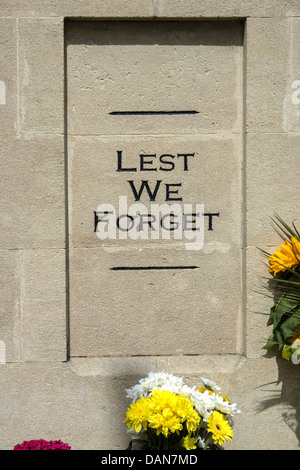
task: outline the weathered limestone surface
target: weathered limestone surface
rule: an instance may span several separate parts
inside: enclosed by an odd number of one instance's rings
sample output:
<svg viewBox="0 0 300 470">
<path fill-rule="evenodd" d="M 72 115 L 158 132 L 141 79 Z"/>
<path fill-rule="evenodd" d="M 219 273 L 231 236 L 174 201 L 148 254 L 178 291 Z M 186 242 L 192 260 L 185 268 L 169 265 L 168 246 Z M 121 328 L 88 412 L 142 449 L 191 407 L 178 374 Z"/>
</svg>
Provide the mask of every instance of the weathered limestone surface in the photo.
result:
<svg viewBox="0 0 300 470">
<path fill-rule="evenodd" d="M 190 134 L 228 132 L 240 132 L 241 126 L 240 122 L 242 111 L 242 57 L 243 27 L 241 22 L 191 22 L 187 23 L 179 22 L 85 22 L 71 21 L 66 24 L 68 107 L 68 135 L 129 135 Z M 196 115 L 162 116 L 133 116 L 127 118 L 109 113 L 123 110 L 140 111 L 175 110 L 198 110 Z"/>
<path fill-rule="evenodd" d="M 0 44 L 1 66 L 0 89 L 0 134 L 14 133 L 17 125 L 17 116 L 16 112 L 18 96 L 17 91 L 17 62 L 16 39 L 17 35 L 15 18 L 0 18 Z"/>
<path fill-rule="evenodd" d="M 125 449 L 129 441 L 123 421 L 126 408 L 125 390 L 152 370 L 170 372 L 184 377 L 195 385 L 201 375 L 215 381 L 244 412 L 235 419 L 235 437 L 230 449 L 299 449 L 299 382 L 297 366 L 261 349 L 269 333 L 265 320 L 272 301 L 255 292 L 260 277 L 267 274 L 257 247 L 275 251 L 281 241 L 268 222 L 274 212 L 289 221 L 299 218 L 297 212 L 299 197 L 300 81 L 300 0 L 206 0 L 202 2 L 195 0 L 79 0 L 2 0 L 0 10 L 0 134 L 1 160 L 0 185 L 0 339 L 5 345 L 5 363 L 0 365 L 1 401 L 0 411 L 1 449 L 12 449 L 16 443 L 31 439 L 62 439 L 77 449 Z M 212 212 L 219 199 L 225 218 L 216 219 L 220 231 L 207 232 L 205 249 L 197 254 L 188 252 L 189 263 L 200 259 L 205 270 L 172 273 L 173 286 L 165 272 L 148 275 L 131 272 L 125 279 L 109 267 L 126 265 L 129 256 L 133 263 L 174 259 L 173 244 L 163 251 L 157 246 L 102 244 L 99 260 L 98 242 L 90 231 L 87 210 L 93 212 L 98 201 L 95 185 L 103 183 L 93 170 L 97 154 L 114 155 L 121 135 L 124 152 L 135 146 L 133 156 L 148 146 L 158 152 L 164 145 L 174 153 L 178 145 L 191 144 L 212 155 L 206 169 L 214 169 L 215 179 L 209 179 L 197 166 L 197 174 L 184 180 L 195 192 L 198 184 L 204 187 L 204 203 L 210 200 Z M 185 52 L 178 46 L 177 53 L 185 71 L 192 62 L 189 79 L 178 87 L 175 73 L 166 79 L 173 57 L 166 41 L 163 64 L 156 58 L 155 67 L 161 67 L 159 96 L 161 104 L 170 104 L 164 92 L 172 82 L 180 99 L 171 103 L 189 105 L 198 100 L 197 88 L 206 87 L 205 113 L 188 121 L 182 117 L 173 127 L 162 118 L 151 131 L 147 120 L 134 118 L 126 130 L 117 115 L 114 123 L 97 115 L 90 105 L 108 107 L 126 103 L 126 66 L 118 49 L 117 35 L 124 27 L 122 20 L 145 21 L 158 26 L 157 31 L 147 23 L 149 44 L 155 48 L 155 34 L 165 35 L 164 21 L 191 22 L 190 34 L 197 30 L 197 21 L 201 20 L 209 39 L 201 54 L 209 66 L 204 73 L 196 53 Z M 114 23 L 115 41 L 110 44 L 115 59 L 102 83 L 108 95 L 100 96 L 93 80 L 102 64 L 100 56 L 96 59 L 88 45 L 97 44 L 97 21 L 120 21 L 119 28 Z M 108 197 L 115 197 L 127 185 L 118 178 L 119 187 L 103 186 Z M 144 45 L 137 54 L 149 76 L 148 51 Z M 112 285 L 119 275 L 125 292 L 114 291 Z M 219 34 L 212 35 L 211 20 L 218 20 Z M 142 80 L 152 94 L 156 88 L 144 75 Z M 115 168 L 106 161 L 103 174 L 109 175 Z M 113 84 L 119 79 L 116 71 L 121 72 L 118 94 L 114 94 Z M 157 329 L 158 320 L 168 331 L 166 338 Z M 191 337 L 183 326 L 195 327 L 197 335 Z M 90 333 L 94 327 L 102 336 L 101 343 Z M 104 41 L 101 57 L 111 58 Z M 120 325 L 116 312 L 120 306 L 124 323 Z M 126 47 L 129 52 L 135 42 L 134 33 Z M 130 95 L 143 89 L 130 84 Z M 162 316 L 159 309 L 163 303 L 168 315 Z M 131 69 L 139 76 L 131 54 Z M 195 310 L 190 308 L 190 287 Z M 227 164 L 219 165 L 221 153 Z M 78 24 L 76 45 L 74 23 Z"/>
<path fill-rule="evenodd" d="M 102 240 L 95 235 L 94 213 L 100 205 L 110 204 L 116 208 L 116 217 L 126 213 L 122 208 L 122 202 L 118 196 L 125 197 L 128 211 L 133 204 L 143 204 L 150 212 L 151 204 L 145 188 L 140 201 L 136 201 L 128 180 L 132 180 L 138 192 L 140 189 L 142 180 L 147 180 L 152 191 L 161 180 L 155 203 L 161 206 L 165 203 L 167 184 L 180 184 L 181 187 L 171 186 L 170 190 L 179 192 L 171 195 L 176 199 L 182 198 L 182 203 L 188 205 L 195 211 L 196 204 L 204 204 L 204 213 L 219 214 L 211 217 L 211 224 L 208 215 L 204 219 L 204 239 L 207 244 L 227 247 L 241 244 L 241 216 L 240 209 L 242 201 L 241 180 L 242 136 L 237 134 L 197 135 L 148 136 L 70 136 L 68 145 L 70 194 L 70 240 L 74 248 L 87 247 L 129 246 L 142 248 L 146 241 L 142 239 L 132 241 L 130 230 L 126 240 L 120 239 L 121 234 L 116 233 L 118 239 L 108 238 Z M 173 171 L 167 173 L 159 170 L 160 167 L 167 168 L 158 161 L 162 154 L 172 154 Z M 136 168 L 136 172 L 117 173 L 117 150 L 121 145 L 123 166 L 127 168 Z M 154 156 L 145 158 L 158 171 L 140 172 L 140 154 Z M 158 247 L 172 244 L 170 240 L 155 239 L 149 229 L 147 242 Z M 189 152 L 188 171 L 184 171 L 184 159 L 176 155 Z M 171 240 L 184 246 L 187 241 L 184 237 L 180 240 L 175 238 L 169 233 Z M 176 206 L 181 202 L 175 200 L 167 204 Z M 124 220 L 120 225 L 126 227 L 131 225 Z M 101 231 L 101 222 L 96 229 Z M 208 168 L 211 175 L 207 179 Z M 171 157 L 162 157 L 170 161 Z M 169 226 L 167 219 L 164 226 Z"/>
<path fill-rule="evenodd" d="M 64 22 L 62 18 L 57 19 L 21 18 L 18 22 L 18 45 L 19 79 L 19 133 L 55 134 L 64 132 L 64 68 L 63 35 Z"/>
<path fill-rule="evenodd" d="M 66 300 L 65 277 L 65 250 L 45 249 L 23 250 L 13 250 L 7 249 L 1 251 L 0 261 L 1 279 L 0 297 L 1 301 L 1 340 L 5 342 L 6 358 L 7 362 L 34 360 L 40 361 L 55 360 L 61 361 L 66 359 L 66 321 L 65 306 Z"/>
<path fill-rule="evenodd" d="M 6 250 L 2 249 L 0 257 L 0 272 L 1 278 L 0 293 L 1 315 L 0 319 L 1 323 L 1 339 L 5 344 L 5 360 L 9 362 L 19 361 L 21 356 L 20 350 L 21 330 L 21 258 L 21 253 L 15 250 Z"/>
<path fill-rule="evenodd" d="M 252 133 L 247 136 L 248 176 L 247 182 L 248 188 L 247 198 L 248 200 L 248 209 L 247 213 L 248 225 L 248 244 L 256 246 L 261 245 L 274 245 L 282 241 L 270 224 L 269 217 L 276 213 L 285 215 L 285 219 L 292 221 L 298 219 L 296 209 L 299 198 L 299 192 L 291 182 L 291 178 L 297 180 L 299 176 L 300 169 L 297 163 L 297 152 L 300 142 L 300 134 L 293 132 L 291 133 L 280 133 L 276 134 L 270 133 Z M 269 152 L 272 158 L 265 158 Z"/>
<path fill-rule="evenodd" d="M 21 346 L 22 360 L 26 361 L 39 360 L 66 360 L 66 336 L 67 332 L 66 327 L 66 317 L 65 313 L 66 305 L 65 272 L 65 255 L 64 250 L 46 249 L 40 250 L 23 250 L 22 266 L 23 270 L 22 277 L 22 310 L 21 325 L 22 329 Z"/>
<path fill-rule="evenodd" d="M 22 17 L 51 17 L 55 16 L 64 17 L 84 17 L 109 18 L 113 17 L 122 18 L 189 18 L 211 18 L 262 17 L 299 16 L 300 9 L 298 0 L 231 0 L 224 2 L 220 0 L 205 0 L 200 3 L 196 0 L 135 0 L 128 3 L 126 0 L 77 0 L 75 4 L 70 0 L 62 0 L 58 2 L 54 0 L 29 0 L 25 2 L 21 0 L 14 1 L 8 0 L 2 0 L 1 14 L 5 17 L 9 16 Z"/>
<path fill-rule="evenodd" d="M 68 136 L 70 239 L 70 356 L 193 354 L 216 352 L 239 352 L 237 331 L 242 309 L 240 276 L 228 284 L 228 280 L 241 272 L 241 170 L 243 154 L 242 136 L 243 83 L 242 24 L 238 22 L 162 22 L 157 24 L 144 22 L 68 22 L 66 29 L 68 109 Z M 101 215 L 98 206 L 106 203 L 119 209 L 117 217 L 127 215 L 119 207 L 119 196 L 127 198 L 129 212 L 132 204 L 141 203 L 151 212 L 153 204 L 193 204 L 192 213 L 198 213 L 195 204 L 204 203 L 204 212 L 221 214 L 221 223 L 213 221 L 217 228 L 208 230 L 209 220 L 205 221 L 204 243 L 208 250 L 187 251 L 185 235 L 179 240 L 175 231 L 171 241 L 158 237 L 132 239 L 130 229 L 127 240 L 119 239 L 120 229 L 112 239 L 98 239 L 92 223 L 92 209 Z M 145 192 L 137 197 L 128 182 L 138 187 L 144 180 L 152 188 L 162 183 L 156 196 L 149 200 Z M 162 111 L 168 114 L 127 116 L 127 112 Z M 178 110 L 196 112 L 192 114 L 171 115 L 167 113 Z M 101 220 L 96 228 L 98 236 L 101 229 Z M 201 324 L 200 331 L 195 330 L 195 324 Z M 128 271 L 125 267 L 134 267 L 138 270 Z M 144 324 L 145 334 L 139 336 Z M 221 338 L 215 333 L 222 330 Z"/>
<path fill-rule="evenodd" d="M 239 322 L 242 308 L 241 301 L 241 282 L 239 278 L 235 279 L 235 273 L 240 271 L 240 254 L 237 247 L 200 250 L 199 269 L 168 271 L 163 270 L 119 271 L 111 270 L 115 266 L 126 266 L 130 257 L 131 266 L 156 266 L 160 264 L 172 265 L 175 256 L 179 266 L 184 264 L 191 265 L 195 262 L 195 255 L 192 251 L 187 255 L 179 248 L 157 250 L 147 246 L 138 250 L 133 249 L 114 253 L 108 250 L 100 254 L 97 249 L 76 249 L 72 256 L 71 301 L 70 332 L 72 356 L 145 355 L 180 354 L 201 354 L 211 350 L 217 353 L 235 353 L 239 348 L 236 330 L 231 327 Z M 221 257 L 225 268 L 220 264 Z M 94 266 L 91 271 L 87 266 Z"/>
<path fill-rule="evenodd" d="M 18 136 L 8 135 L 0 137 L 1 147 L 1 160 L 2 164 L 0 181 L 1 195 L 0 207 L 1 211 L 1 220 L 0 233 L 1 247 L 10 249 L 47 248 L 65 248 L 65 226 L 64 163 L 64 140 L 62 135 L 23 134 Z"/>
</svg>

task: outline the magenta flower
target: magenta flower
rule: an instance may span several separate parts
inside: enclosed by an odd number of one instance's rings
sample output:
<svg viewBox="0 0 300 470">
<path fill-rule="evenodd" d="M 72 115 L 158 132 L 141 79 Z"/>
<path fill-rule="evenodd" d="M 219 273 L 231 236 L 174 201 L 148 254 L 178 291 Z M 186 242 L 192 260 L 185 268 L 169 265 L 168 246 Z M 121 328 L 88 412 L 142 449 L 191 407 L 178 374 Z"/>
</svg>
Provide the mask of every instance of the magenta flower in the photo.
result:
<svg viewBox="0 0 300 470">
<path fill-rule="evenodd" d="M 14 450 L 72 450 L 70 446 L 66 443 L 65 443 L 60 440 L 50 441 L 48 441 L 41 439 L 37 440 L 24 441 L 23 443 L 14 446 Z"/>
</svg>

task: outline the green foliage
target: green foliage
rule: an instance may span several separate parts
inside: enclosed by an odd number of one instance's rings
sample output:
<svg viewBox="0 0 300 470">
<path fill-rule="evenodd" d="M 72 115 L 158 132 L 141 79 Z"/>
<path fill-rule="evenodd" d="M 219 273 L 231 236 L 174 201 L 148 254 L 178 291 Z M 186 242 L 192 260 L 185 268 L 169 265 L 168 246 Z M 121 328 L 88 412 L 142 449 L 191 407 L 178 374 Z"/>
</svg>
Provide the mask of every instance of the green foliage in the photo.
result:
<svg viewBox="0 0 300 470">
<path fill-rule="evenodd" d="M 300 260 L 298 265 L 292 268 L 287 268 L 269 280 L 266 287 L 275 302 L 271 308 L 267 326 L 272 326 L 272 332 L 263 348 L 268 349 L 276 346 L 280 349 L 284 348 L 291 344 L 297 337 L 300 337 Z M 286 240 L 290 241 L 292 236 L 300 241 L 300 235 L 293 222 L 292 227 L 290 227 L 276 214 L 273 220 L 274 228 L 284 241 Z M 265 251 L 260 250 L 268 259 L 271 255 Z M 295 255 L 298 261 L 299 253 L 295 251 Z"/>
<path fill-rule="evenodd" d="M 282 294 L 275 302 L 270 311 L 269 319 L 267 324 L 268 326 L 272 325 L 273 327 L 272 332 L 267 341 L 264 347 L 265 350 L 277 345 L 280 350 L 285 345 L 291 343 L 297 329 L 300 324 L 300 300 L 299 283 L 298 286 L 298 291 L 290 295 L 287 293 Z"/>
</svg>

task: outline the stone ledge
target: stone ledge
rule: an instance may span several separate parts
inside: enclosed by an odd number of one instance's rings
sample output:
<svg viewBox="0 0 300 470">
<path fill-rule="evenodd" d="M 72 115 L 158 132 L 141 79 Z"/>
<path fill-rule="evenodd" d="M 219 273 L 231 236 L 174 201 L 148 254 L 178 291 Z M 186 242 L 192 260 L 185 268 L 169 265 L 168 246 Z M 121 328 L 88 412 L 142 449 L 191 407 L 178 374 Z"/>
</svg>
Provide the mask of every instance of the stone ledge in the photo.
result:
<svg viewBox="0 0 300 470">
<path fill-rule="evenodd" d="M 209 370 L 213 373 L 221 373 L 225 370 L 233 374 L 236 369 L 242 366 L 247 359 L 243 356 L 237 354 L 223 355 L 186 355 L 178 356 L 140 356 L 96 357 L 72 357 L 70 360 L 70 367 L 73 372 L 82 377 L 102 375 L 101 377 L 114 375 L 132 375 L 136 376 L 141 374 L 141 377 L 151 371 L 164 371 L 175 375 L 198 374 L 204 369 Z"/>
<path fill-rule="evenodd" d="M 267 1 L 255 0 L 242 0 L 238 2 L 234 0 L 213 0 L 203 0 L 199 6 L 199 0 L 136 0 L 129 2 L 125 0 L 79 0 L 59 0 L 47 0 L 43 1 L 37 0 L 16 0 L 12 6 L 10 0 L 3 0 L 1 4 L 1 17 L 79 17 L 102 18 L 166 18 L 170 17 L 175 18 L 181 17 L 186 18 L 213 18 L 218 17 L 231 18 L 254 17 L 295 16 L 300 14 L 299 0 L 288 0 L 284 1 L 272 0 Z"/>
</svg>

